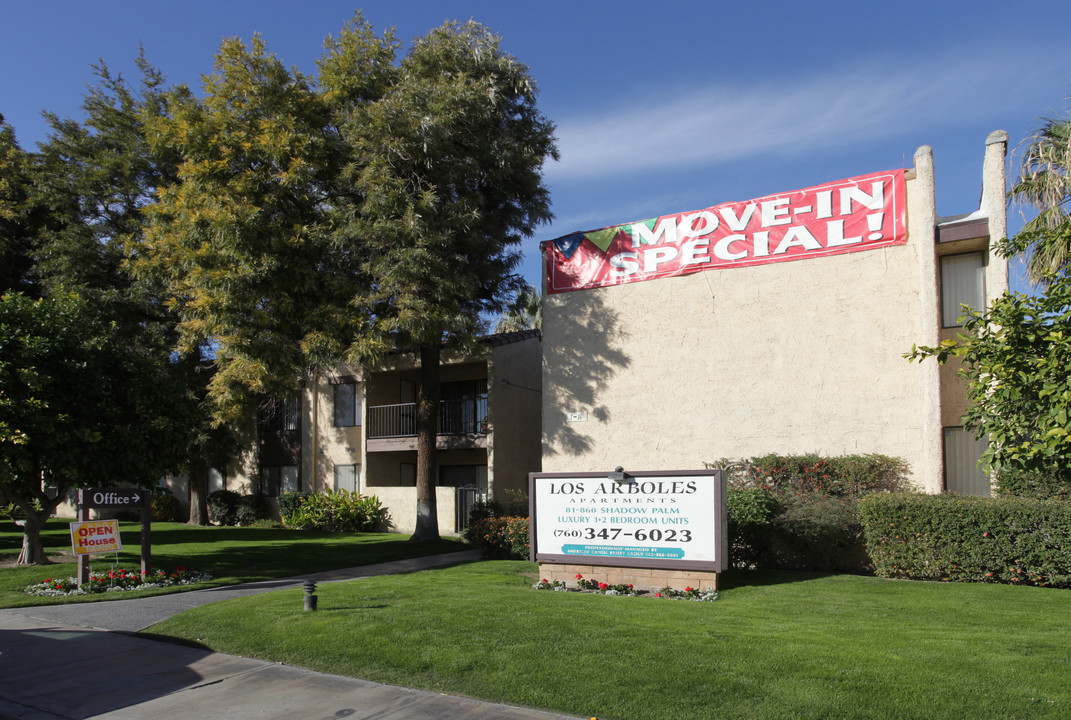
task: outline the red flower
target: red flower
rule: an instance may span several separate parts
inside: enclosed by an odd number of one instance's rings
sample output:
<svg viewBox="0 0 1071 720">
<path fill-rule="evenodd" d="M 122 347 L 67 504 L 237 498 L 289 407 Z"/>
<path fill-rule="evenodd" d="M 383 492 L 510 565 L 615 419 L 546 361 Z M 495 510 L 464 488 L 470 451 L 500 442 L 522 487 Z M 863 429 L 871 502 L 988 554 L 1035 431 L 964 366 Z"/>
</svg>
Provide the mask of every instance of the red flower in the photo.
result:
<svg viewBox="0 0 1071 720">
<path fill-rule="evenodd" d="M 606 583 L 600 582 L 598 585 L 599 589 L 605 589 L 608 587 Z"/>
<path fill-rule="evenodd" d="M 540 581 L 543 583 L 548 583 L 548 580 L 545 578 L 544 578 Z"/>
<path fill-rule="evenodd" d="M 686 586 L 685 591 L 686 592 L 691 592 L 692 590 L 692 588 L 690 586 Z"/>
<path fill-rule="evenodd" d="M 626 586 L 630 589 L 633 589 L 633 585 L 632 584 L 628 584 L 628 586 Z"/>
<path fill-rule="evenodd" d="M 662 597 L 662 594 L 659 592 L 658 591 L 655 595 L 655 597 Z"/>
<path fill-rule="evenodd" d="M 578 573 L 575 577 L 576 577 L 577 581 L 578 580 L 582 579 L 583 575 Z"/>
</svg>

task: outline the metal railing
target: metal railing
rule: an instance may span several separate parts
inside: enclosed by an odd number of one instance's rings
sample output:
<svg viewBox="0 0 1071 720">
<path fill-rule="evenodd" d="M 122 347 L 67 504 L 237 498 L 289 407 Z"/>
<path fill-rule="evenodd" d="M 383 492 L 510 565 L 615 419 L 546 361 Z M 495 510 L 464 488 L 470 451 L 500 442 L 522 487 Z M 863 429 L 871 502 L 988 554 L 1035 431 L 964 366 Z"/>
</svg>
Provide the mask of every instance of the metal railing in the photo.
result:
<svg viewBox="0 0 1071 720">
<path fill-rule="evenodd" d="M 486 433 L 487 398 L 465 399 L 440 401 L 439 412 L 438 434 L 443 435 L 470 434 Z M 417 436 L 417 416 L 415 403 L 403 403 L 401 404 L 372 406 L 368 407 L 368 424 L 367 437 L 373 439 Z"/>
</svg>

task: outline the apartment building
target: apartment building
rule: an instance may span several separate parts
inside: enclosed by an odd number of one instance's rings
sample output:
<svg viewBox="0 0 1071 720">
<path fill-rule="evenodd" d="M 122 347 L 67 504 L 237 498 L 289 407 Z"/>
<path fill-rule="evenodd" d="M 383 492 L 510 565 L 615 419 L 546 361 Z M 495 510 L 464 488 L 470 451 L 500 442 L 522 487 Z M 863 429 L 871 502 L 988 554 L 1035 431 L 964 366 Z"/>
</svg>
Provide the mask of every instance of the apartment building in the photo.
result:
<svg viewBox="0 0 1071 720">
<path fill-rule="evenodd" d="M 929 492 L 988 493 L 988 479 L 975 465 L 983 446 L 964 429 L 965 388 L 954 363 L 910 362 L 903 356 L 916 345 L 934 346 L 957 333 L 963 304 L 979 308 L 1008 289 L 1008 263 L 993 248 L 1006 235 L 1005 172 L 1007 134 L 1000 130 L 989 135 L 982 154 L 981 204 L 964 215 L 945 218 L 936 216 L 933 153 L 927 145 L 915 152 L 913 166 L 772 196 L 572 235 L 545 243 L 543 417 L 543 472 L 649 471 L 699 468 L 723 458 L 744 458 L 772 453 L 882 453 L 907 460 L 915 486 Z"/>
<path fill-rule="evenodd" d="M 211 472 L 208 490 L 228 489 L 243 493 L 258 492 L 272 499 L 285 492 L 315 492 L 344 489 L 375 496 L 389 508 L 394 531 L 410 532 L 415 528 L 416 488 L 416 394 L 419 381 L 419 353 L 397 351 L 376 367 L 342 367 L 307 375 L 293 396 L 267 403 L 243 431 L 245 450 L 230 468 Z M 441 366 L 441 396 L 436 456 L 438 521 L 441 533 L 454 533 L 464 526 L 469 506 L 477 499 L 508 500 L 512 491 L 525 492 L 528 473 L 541 470 L 540 418 L 541 336 L 538 329 L 480 337 L 475 353 L 444 351 Z M 184 478 L 170 483 L 179 498 L 189 497 Z"/>
</svg>

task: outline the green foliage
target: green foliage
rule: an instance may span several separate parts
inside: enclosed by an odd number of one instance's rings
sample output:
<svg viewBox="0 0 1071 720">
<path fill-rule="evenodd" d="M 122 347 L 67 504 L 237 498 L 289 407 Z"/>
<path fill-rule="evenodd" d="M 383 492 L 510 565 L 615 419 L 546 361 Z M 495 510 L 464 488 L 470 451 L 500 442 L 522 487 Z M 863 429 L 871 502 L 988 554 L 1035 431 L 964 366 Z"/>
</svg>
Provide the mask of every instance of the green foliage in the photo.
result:
<svg viewBox="0 0 1071 720">
<path fill-rule="evenodd" d="M 1066 468 L 1057 467 L 1039 471 L 1028 471 L 1015 468 L 1004 467 L 998 472 L 996 493 L 1000 496 L 1071 501 L 1071 472 Z"/>
<path fill-rule="evenodd" d="M 236 510 L 236 524 L 242 526 L 250 526 L 259 520 L 268 520 L 272 518 L 273 510 L 271 503 L 265 496 L 259 494 L 243 495 Z"/>
<path fill-rule="evenodd" d="M 525 286 L 517 291 L 516 295 L 504 314 L 499 317 L 494 329 L 496 333 L 502 333 L 541 328 L 542 314 L 542 298 L 539 290 L 530 286 Z"/>
<path fill-rule="evenodd" d="M 800 455 L 787 455 L 770 454 L 734 463 L 723 461 L 713 465 L 719 467 L 729 466 L 729 485 L 736 488 L 765 488 L 775 493 L 815 493 L 836 497 L 861 497 L 873 492 L 893 492 L 907 489 L 908 464 L 901 459 L 878 454 L 849 455 L 824 457 L 811 453 Z"/>
<path fill-rule="evenodd" d="M 1005 243 L 1004 250 L 1007 254 L 1029 253 L 1027 272 L 1034 282 L 1047 286 L 1055 275 L 1063 272 L 1071 261 L 1071 220 L 1068 215 L 1068 205 L 1071 201 L 1071 116 L 1046 118 L 1044 125 L 1032 136 L 1023 155 L 1019 179 L 1009 192 L 1010 196 L 1021 204 L 1036 210 L 1038 214 L 1026 223 L 1017 235 Z"/>
<path fill-rule="evenodd" d="M 260 520 L 266 520 L 271 519 L 273 512 L 271 503 L 262 495 L 256 494 L 244 495 L 228 490 L 219 490 L 210 493 L 207 500 L 209 520 L 217 525 L 230 526 L 249 526 Z"/>
<path fill-rule="evenodd" d="M 907 489 L 907 465 L 902 459 L 874 454 L 837 456 L 824 458 L 816 454 L 786 456 L 772 454 L 738 462 L 719 461 L 715 466 L 729 467 L 727 507 L 731 565 L 738 568 L 776 568 L 862 572 L 868 569 L 856 507 L 858 500 L 871 494 L 897 491 Z"/>
<path fill-rule="evenodd" d="M 1055 469 L 1071 466 L 1071 388 L 1068 384 L 1068 369 L 1071 365 L 1071 276 L 1063 274 L 1054 277 L 1044 293 L 1031 296 L 1009 292 L 994 300 L 987 310 L 968 312 L 959 339 L 944 341 L 940 346 L 916 348 L 907 356 L 913 359 L 935 358 L 942 363 L 955 356 L 963 363 L 958 375 L 966 380 L 969 405 L 964 420 L 977 437 L 987 437 L 988 443 L 982 459 L 985 466 L 1051 474 Z"/>
<path fill-rule="evenodd" d="M 529 522 L 529 504 L 527 494 L 522 491 L 513 491 L 508 494 L 508 500 L 504 503 L 492 500 L 476 502 L 472 508 L 464 534 L 466 541 L 482 549 L 487 556 L 493 558 L 505 558 L 528 559 L 530 555 Z"/>
<path fill-rule="evenodd" d="M 158 348 L 131 342 L 123 328 L 77 295 L 56 295 L 34 300 L 16 292 L 0 295 L 0 503 L 17 503 L 27 515 L 26 536 L 32 555 L 39 553 L 37 534 L 45 519 L 73 487 L 110 486 L 119 481 L 148 485 L 167 472 L 176 469 L 184 459 L 192 404 Z M 45 495 L 42 480 L 58 489 L 54 500 Z M 43 558 L 31 557 L 28 562 L 38 562 Z"/>
<path fill-rule="evenodd" d="M 16 141 L 14 129 L 4 121 L 0 114 L 0 294 L 9 290 L 33 294 L 35 285 L 30 274 L 33 266 L 32 241 L 44 219 L 34 201 L 34 182 L 32 174 L 32 156 L 21 149 Z"/>
<path fill-rule="evenodd" d="M 311 493 L 283 520 L 286 527 L 303 530 L 315 530 L 329 532 L 372 532 L 378 529 L 385 529 L 389 523 L 389 512 L 375 496 L 363 496 L 358 493 L 345 490 L 340 490 L 324 493 Z"/>
<path fill-rule="evenodd" d="M 464 534 L 466 541 L 480 548 L 488 558 L 507 558 L 526 559 L 530 558 L 529 521 L 528 517 L 502 516 L 489 515 L 470 520 Z"/>
<path fill-rule="evenodd" d="M 150 519 L 154 522 L 178 522 L 182 520 L 182 507 L 179 499 L 169 492 L 163 493 L 153 493 L 150 502 Z"/>
<path fill-rule="evenodd" d="M 280 516 L 284 525 L 294 513 L 305 501 L 312 494 L 305 492 L 287 492 L 280 495 L 278 499 Z"/>
<path fill-rule="evenodd" d="M 867 547 L 876 573 L 882 577 L 978 582 L 990 582 L 1061 587 L 1071 587 L 1071 504 L 1059 501 L 1012 498 L 995 499 L 949 495 L 892 495 L 870 497 L 861 503 L 860 515 L 864 523 Z"/>
<path fill-rule="evenodd" d="M 242 497 L 239 493 L 227 490 L 217 490 L 208 495 L 208 511 L 210 522 L 218 525 L 231 526 L 236 525 L 238 521 L 238 510 Z"/>
</svg>

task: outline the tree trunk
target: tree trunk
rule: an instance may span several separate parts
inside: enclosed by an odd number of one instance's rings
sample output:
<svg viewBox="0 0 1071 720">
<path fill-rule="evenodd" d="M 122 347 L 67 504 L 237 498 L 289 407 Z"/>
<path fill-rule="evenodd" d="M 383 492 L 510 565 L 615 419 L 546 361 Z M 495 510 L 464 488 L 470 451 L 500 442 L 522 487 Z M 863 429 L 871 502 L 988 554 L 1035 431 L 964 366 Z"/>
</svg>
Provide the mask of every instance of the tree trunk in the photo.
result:
<svg viewBox="0 0 1071 720">
<path fill-rule="evenodd" d="M 41 530 L 52 510 L 51 506 L 39 512 L 26 512 L 26 517 L 24 527 L 22 550 L 16 562 L 17 565 L 39 565 L 52 564 L 45 554 L 40 535 Z"/>
<path fill-rule="evenodd" d="M 188 525 L 208 526 L 207 496 L 208 467 L 205 461 L 199 457 L 191 458 L 188 479 L 190 494 L 190 511 Z"/>
<path fill-rule="evenodd" d="M 438 342 L 430 345 L 422 344 L 420 348 L 421 378 L 417 398 L 417 445 L 416 490 L 417 497 L 416 526 L 411 541 L 439 540 L 440 536 L 437 520 L 436 489 L 436 439 L 438 424 L 440 389 L 440 371 L 439 367 L 441 347 Z"/>
</svg>

